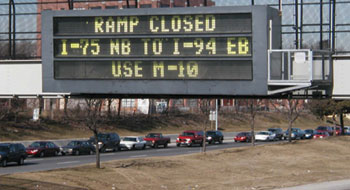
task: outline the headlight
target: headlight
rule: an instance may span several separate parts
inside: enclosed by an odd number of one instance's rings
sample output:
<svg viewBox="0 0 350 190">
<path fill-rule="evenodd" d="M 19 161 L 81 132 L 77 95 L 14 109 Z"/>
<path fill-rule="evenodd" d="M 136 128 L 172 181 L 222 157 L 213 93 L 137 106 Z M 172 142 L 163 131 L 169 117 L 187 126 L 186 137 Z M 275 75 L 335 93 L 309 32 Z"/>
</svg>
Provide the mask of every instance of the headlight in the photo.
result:
<svg viewBox="0 0 350 190">
<path fill-rule="evenodd" d="M 190 142 L 192 140 L 190 139 L 186 139 L 187 142 Z"/>
<path fill-rule="evenodd" d="M 98 142 L 99 146 L 100 145 L 104 144 L 102 142 Z"/>
<path fill-rule="evenodd" d="M 179 138 L 177 138 L 177 141 L 179 141 Z"/>
<path fill-rule="evenodd" d="M 0 160 L 2 157 L 2 155 L 0 155 Z"/>
<path fill-rule="evenodd" d="M 210 135 L 208 138 L 209 140 L 213 138 L 211 137 Z"/>
<path fill-rule="evenodd" d="M 320 136 L 320 138 L 323 138 L 323 136 Z"/>
<path fill-rule="evenodd" d="M 38 152 L 38 150 L 36 149 L 34 150 L 31 151 L 33 152 Z"/>
</svg>

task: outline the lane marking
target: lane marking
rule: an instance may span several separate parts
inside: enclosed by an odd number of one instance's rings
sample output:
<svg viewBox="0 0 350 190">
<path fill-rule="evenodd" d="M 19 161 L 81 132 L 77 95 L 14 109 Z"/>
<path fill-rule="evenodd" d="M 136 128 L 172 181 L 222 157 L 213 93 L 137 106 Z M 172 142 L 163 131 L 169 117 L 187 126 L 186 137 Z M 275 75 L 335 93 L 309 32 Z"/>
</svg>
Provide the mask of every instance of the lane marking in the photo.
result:
<svg viewBox="0 0 350 190">
<path fill-rule="evenodd" d="M 67 162 L 61 162 L 57 163 L 58 165 L 65 164 L 78 163 L 81 161 L 69 161 Z"/>
<path fill-rule="evenodd" d="M 128 157 L 132 158 L 145 157 L 149 155 L 136 155 L 134 156 L 130 156 Z"/>
</svg>

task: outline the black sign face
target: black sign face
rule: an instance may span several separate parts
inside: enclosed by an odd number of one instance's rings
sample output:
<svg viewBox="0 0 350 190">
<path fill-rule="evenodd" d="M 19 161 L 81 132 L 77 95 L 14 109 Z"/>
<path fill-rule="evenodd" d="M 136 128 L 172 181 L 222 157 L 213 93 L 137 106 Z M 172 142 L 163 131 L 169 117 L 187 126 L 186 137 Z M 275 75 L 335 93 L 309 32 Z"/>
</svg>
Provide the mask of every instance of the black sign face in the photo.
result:
<svg viewBox="0 0 350 190">
<path fill-rule="evenodd" d="M 155 34 L 211 34 L 238 33 L 251 33 L 251 14 L 199 14 L 193 15 L 158 15 L 126 16 L 107 16 L 85 17 L 63 17 L 54 19 L 54 35 L 124 35 L 138 35 L 142 34 L 146 35 Z"/>
<path fill-rule="evenodd" d="M 252 80 L 252 60 L 245 60 L 252 57 L 252 42 L 251 35 L 252 29 L 251 14 L 202 14 L 192 15 L 158 15 L 124 16 L 69 17 L 54 19 L 54 43 L 54 58 L 62 58 L 66 61 L 55 61 L 55 79 L 112 79 L 119 80 L 133 79 L 196 80 Z M 165 67 L 161 71 L 165 76 L 159 77 L 152 74 L 157 64 L 161 64 Z M 102 58 L 108 60 L 83 62 L 78 60 L 69 60 L 73 58 Z M 147 58 L 152 60 L 146 61 L 131 61 L 126 58 Z M 223 58 L 232 58 L 236 60 L 219 60 Z M 143 72 L 137 76 L 137 71 Z M 191 58 L 195 60 L 187 60 L 185 58 Z M 118 77 L 118 70 L 122 74 Z M 236 59 L 240 57 L 244 60 Z M 64 70 L 69 68 L 69 72 Z M 196 60 L 200 58 L 205 60 Z"/>
<path fill-rule="evenodd" d="M 251 56 L 251 37 L 185 37 L 183 38 L 175 37 L 173 38 L 100 38 L 98 39 L 94 38 L 90 39 L 86 38 L 76 39 L 59 39 L 55 40 L 55 57 L 107 57 L 111 58 L 126 57 L 205 57 L 239 57 L 237 56 L 246 57 Z"/>
<path fill-rule="evenodd" d="M 160 80 L 165 79 L 169 80 L 182 79 L 193 79 L 191 80 L 199 79 L 212 80 L 213 78 L 217 80 L 250 80 L 252 77 L 251 71 L 252 67 L 251 61 L 219 61 L 214 64 L 210 61 L 133 61 L 126 60 L 122 61 L 79 61 L 71 62 L 67 61 L 61 62 L 55 62 L 55 78 L 58 79 L 137 79 L 141 80 L 144 79 L 149 80 L 156 79 Z"/>
<path fill-rule="evenodd" d="M 205 95 L 209 96 L 254 95 L 267 95 L 268 58 L 267 54 L 270 40 L 272 48 L 280 48 L 280 18 L 277 10 L 264 6 L 243 6 L 241 7 L 211 7 L 134 9 L 112 10 L 60 11 L 43 11 L 42 16 L 42 40 L 43 86 L 44 92 L 69 92 L 79 94 L 109 94 L 125 96 L 135 95 L 193 96 Z M 270 20 L 272 21 L 272 39 L 268 40 Z"/>
</svg>

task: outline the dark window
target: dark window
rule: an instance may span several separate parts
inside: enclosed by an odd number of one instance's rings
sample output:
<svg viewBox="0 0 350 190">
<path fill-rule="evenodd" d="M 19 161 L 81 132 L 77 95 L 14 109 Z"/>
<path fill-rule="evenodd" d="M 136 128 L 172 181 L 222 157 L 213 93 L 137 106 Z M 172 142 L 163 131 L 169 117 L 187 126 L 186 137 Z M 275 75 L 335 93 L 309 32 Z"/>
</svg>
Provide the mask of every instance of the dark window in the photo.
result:
<svg viewBox="0 0 350 190">
<path fill-rule="evenodd" d="M 101 9 L 103 9 L 99 6 L 95 7 L 90 7 L 91 10 Z"/>
<path fill-rule="evenodd" d="M 142 4 L 141 3 L 140 8 L 151 8 L 153 6 L 150 4 Z"/>
<path fill-rule="evenodd" d="M 115 6 L 106 6 L 106 9 L 117 9 L 119 7 Z"/>
<path fill-rule="evenodd" d="M 160 3 L 160 7 L 162 8 L 166 7 L 170 7 L 171 6 L 167 3 Z"/>
</svg>

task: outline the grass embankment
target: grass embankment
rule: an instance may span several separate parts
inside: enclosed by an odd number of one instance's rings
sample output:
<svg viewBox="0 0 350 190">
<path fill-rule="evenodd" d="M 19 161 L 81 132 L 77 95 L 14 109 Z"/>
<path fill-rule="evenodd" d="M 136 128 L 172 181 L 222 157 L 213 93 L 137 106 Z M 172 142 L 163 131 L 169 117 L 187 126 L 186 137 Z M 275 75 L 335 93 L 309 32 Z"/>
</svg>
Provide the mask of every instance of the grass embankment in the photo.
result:
<svg viewBox="0 0 350 190">
<path fill-rule="evenodd" d="M 145 116 L 147 115 L 140 115 L 117 117 L 105 123 L 100 126 L 101 131 L 111 131 L 116 132 L 120 135 L 144 135 L 149 132 L 162 132 L 166 134 L 177 134 L 184 130 L 194 129 L 198 130 L 202 130 L 203 126 L 207 126 L 207 130 L 211 126 L 207 116 L 198 114 L 169 114 L 169 116 L 161 115 Z M 39 139 L 43 140 L 48 139 L 88 138 L 93 134 L 81 123 L 73 123 L 63 120 L 58 121 L 46 120 L 41 121 L 41 123 L 36 123 L 29 121 L 29 119 L 21 118 L 19 123 L 0 121 L 0 141 L 19 140 L 34 140 Z M 219 129 L 225 131 L 246 131 L 250 130 L 249 119 L 249 114 L 220 113 L 219 118 Z M 261 112 L 257 114 L 256 121 L 256 131 L 265 130 L 269 127 L 279 127 L 286 129 L 288 124 L 287 123 L 286 116 L 280 113 Z M 314 128 L 319 125 L 325 124 L 325 122 L 317 119 L 313 116 L 309 114 L 303 114 L 295 123 L 295 127 L 299 127 L 303 129 L 310 128 Z"/>
<path fill-rule="evenodd" d="M 268 145 L 255 147 L 244 147 L 208 152 L 204 154 L 195 154 L 183 156 L 163 157 L 124 160 L 108 162 L 102 164 L 103 169 L 96 169 L 93 164 L 79 167 L 42 172 L 14 174 L 0 177 L 0 189 L 11 187 L 15 189 L 44 189 L 48 190 L 75 189 L 128 189 L 132 190 L 139 189 L 208 189 L 270 189 L 324 181 L 346 179 L 350 173 L 350 166 L 348 162 L 350 158 L 350 151 L 349 147 L 350 137 L 332 137 L 328 139 L 298 141 L 291 144 Z"/>
</svg>

